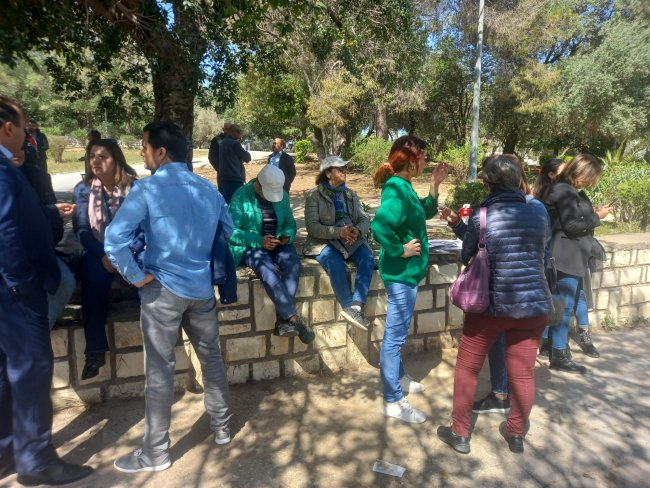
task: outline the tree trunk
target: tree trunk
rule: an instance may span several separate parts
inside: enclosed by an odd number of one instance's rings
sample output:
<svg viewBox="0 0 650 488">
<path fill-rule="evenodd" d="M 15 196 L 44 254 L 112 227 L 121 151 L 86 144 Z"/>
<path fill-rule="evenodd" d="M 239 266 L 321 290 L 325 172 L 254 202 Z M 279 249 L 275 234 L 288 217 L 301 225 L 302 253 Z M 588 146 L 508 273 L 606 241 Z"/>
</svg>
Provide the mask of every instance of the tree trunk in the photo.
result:
<svg viewBox="0 0 650 488">
<path fill-rule="evenodd" d="M 324 133 L 325 135 L 324 129 L 315 127 L 313 131 L 314 135 L 310 137 L 310 140 L 315 149 L 317 153 L 318 158 L 322 160 L 327 156 L 327 152 L 326 148 L 324 144 Z"/>
<path fill-rule="evenodd" d="M 514 154 L 515 152 L 516 145 L 518 141 L 518 128 L 515 127 L 508 133 L 504 142 L 503 153 L 508 154 Z"/>
<path fill-rule="evenodd" d="M 386 107 L 382 104 L 378 104 L 377 107 L 376 117 L 377 121 L 376 125 L 377 131 L 377 136 L 385 140 L 388 140 L 389 131 L 388 127 L 387 116 L 387 112 Z"/>
</svg>

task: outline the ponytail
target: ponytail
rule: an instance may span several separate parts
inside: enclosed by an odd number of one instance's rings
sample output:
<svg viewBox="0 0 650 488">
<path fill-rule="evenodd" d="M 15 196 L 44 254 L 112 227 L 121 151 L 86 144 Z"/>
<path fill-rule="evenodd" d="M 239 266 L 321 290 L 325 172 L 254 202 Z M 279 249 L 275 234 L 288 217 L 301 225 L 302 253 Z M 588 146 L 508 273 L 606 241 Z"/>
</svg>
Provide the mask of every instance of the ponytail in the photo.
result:
<svg viewBox="0 0 650 488">
<path fill-rule="evenodd" d="M 373 179 L 375 188 L 381 188 L 389 177 L 395 174 L 393 167 L 388 163 L 386 162 L 381 164 L 374 174 Z"/>
<path fill-rule="evenodd" d="M 557 179 L 561 167 L 565 162 L 561 159 L 551 158 L 542 163 L 539 174 L 533 186 L 532 193 L 535 198 L 541 201 L 543 201 L 546 197 L 554 180 L 549 175 L 549 173 L 554 173 Z"/>
</svg>

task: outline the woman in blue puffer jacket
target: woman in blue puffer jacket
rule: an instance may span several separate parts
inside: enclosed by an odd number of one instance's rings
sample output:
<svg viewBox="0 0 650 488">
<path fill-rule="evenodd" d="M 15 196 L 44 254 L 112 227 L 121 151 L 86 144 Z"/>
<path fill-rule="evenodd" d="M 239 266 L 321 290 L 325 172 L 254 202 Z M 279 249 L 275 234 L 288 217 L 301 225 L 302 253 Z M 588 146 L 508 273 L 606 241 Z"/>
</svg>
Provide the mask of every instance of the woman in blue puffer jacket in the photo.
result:
<svg viewBox="0 0 650 488">
<path fill-rule="evenodd" d="M 487 352 L 502 332 L 505 333 L 508 372 L 511 392 L 510 416 L 499 428 L 512 452 L 522 452 L 525 429 L 534 399 L 534 365 L 540 338 L 551 310 L 551 297 L 544 271 L 544 252 L 550 230 L 546 211 L 542 206 L 528 203 L 525 195 L 520 189 L 521 173 L 519 160 L 513 155 L 499 155 L 487 159 L 482 172 L 482 178 L 490 193 L 481 206 L 487 208 L 487 221 L 486 238 L 491 267 L 490 288 L 490 306 L 481 314 L 466 313 L 456 366 L 451 427 L 442 426 L 438 428 L 438 437 L 461 453 L 470 453 L 470 422 L 478 375 L 483 365 Z M 465 265 L 477 253 L 480 234 L 480 212 L 475 211 L 471 217 L 463 239 L 462 260 Z"/>
</svg>

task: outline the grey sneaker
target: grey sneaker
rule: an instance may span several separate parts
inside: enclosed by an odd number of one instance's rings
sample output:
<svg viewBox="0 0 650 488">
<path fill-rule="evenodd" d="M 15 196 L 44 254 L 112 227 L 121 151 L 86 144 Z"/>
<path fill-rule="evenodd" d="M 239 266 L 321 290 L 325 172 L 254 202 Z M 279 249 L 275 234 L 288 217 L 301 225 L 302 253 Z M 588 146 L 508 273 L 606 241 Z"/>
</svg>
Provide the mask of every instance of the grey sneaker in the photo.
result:
<svg viewBox="0 0 650 488">
<path fill-rule="evenodd" d="M 215 429 L 215 436 L 214 440 L 215 444 L 224 445 L 230 443 L 231 439 L 230 433 L 230 429 L 228 424 L 223 424 L 225 425 L 220 426 Z"/>
<path fill-rule="evenodd" d="M 301 318 L 297 318 L 299 319 L 293 322 L 298 332 L 298 336 L 301 342 L 305 344 L 309 344 L 315 340 L 315 334 L 313 330 L 307 325 L 304 322 Z"/>
<path fill-rule="evenodd" d="M 172 464 L 167 450 L 154 456 L 145 454 L 142 449 L 136 449 L 133 453 L 119 458 L 114 461 L 114 467 L 118 470 L 125 473 L 152 472 L 162 471 L 168 469 Z"/>
<path fill-rule="evenodd" d="M 299 332 L 298 328 L 293 324 L 287 321 L 283 321 L 276 324 L 277 335 L 281 337 L 290 337 L 297 336 Z"/>
<path fill-rule="evenodd" d="M 404 393 L 420 393 L 424 392 L 425 388 L 423 384 L 415 381 L 410 375 L 406 374 L 400 379 L 400 384 L 401 388 Z"/>
<path fill-rule="evenodd" d="M 368 332 L 369 323 L 362 313 L 362 312 L 356 309 L 357 308 L 348 307 L 341 310 L 341 316 L 348 322 L 364 331 Z"/>
<path fill-rule="evenodd" d="M 409 423 L 422 423 L 426 421 L 426 417 L 424 413 L 410 405 L 406 398 L 402 398 L 399 402 L 384 402 L 383 412 L 385 416 L 390 416 Z"/>
</svg>

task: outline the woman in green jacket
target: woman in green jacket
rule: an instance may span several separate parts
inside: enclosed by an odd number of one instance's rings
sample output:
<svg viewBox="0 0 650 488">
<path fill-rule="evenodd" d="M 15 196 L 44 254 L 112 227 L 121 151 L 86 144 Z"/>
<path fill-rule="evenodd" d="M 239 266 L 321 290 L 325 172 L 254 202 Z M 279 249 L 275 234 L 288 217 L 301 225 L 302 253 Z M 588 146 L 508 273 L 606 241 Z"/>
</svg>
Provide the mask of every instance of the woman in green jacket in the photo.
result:
<svg viewBox="0 0 650 488">
<path fill-rule="evenodd" d="M 296 232 L 296 223 L 290 206 L 288 194 L 283 190 L 285 175 L 277 166 L 267 165 L 262 169 L 257 178 L 250 181 L 234 193 L 228 209 L 233 221 L 234 230 L 230 240 L 230 247 L 236 265 L 243 264 L 253 269 L 260 278 L 266 291 L 276 308 L 277 321 L 275 327 L 275 334 L 283 337 L 298 336 L 301 341 L 306 344 L 314 340 L 315 334 L 303 321 L 297 313 L 295 298 L 301 270 L 300 260 L 293 244 Z"/>
<path fill-rule="evenodd" d="M 428 240 L 425 220 L 435 217 L 438 206 L 438 191 L 440 183 L 447 177 L 448 169 L 444 162 L 436 166 L 432 172 L 429 195 L 420 199 L 412 186 L 411 179 L 422 174 L 427 158 L 425 141 L 413 136 L 404 136 L 397 139 L 392 146 L 387 163 L 382 164 L 374 176 L 375 185 L 382 188 L 381 204 L 371 225 L 375 240 L 380 243 L 379 271 L 387 291 L 388 301 L 385 329 L 380 356 L 380 369 L 384 400 L 383 415 L 394 417 L 409 423 L 423 423 L 426 419 L 424 413 L 411 406 L 404 396 L 404 391 L 411 393 L 424 391 L 424 386 L 405 373 L 401 358 L 401 351 L 407 336 L 416 300 L 418 283 L 425 277 L 428 263 Z"/>
</svg>

